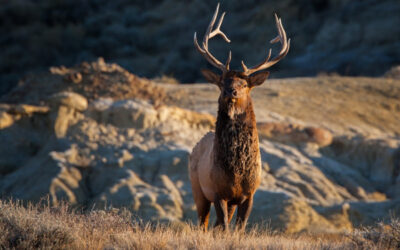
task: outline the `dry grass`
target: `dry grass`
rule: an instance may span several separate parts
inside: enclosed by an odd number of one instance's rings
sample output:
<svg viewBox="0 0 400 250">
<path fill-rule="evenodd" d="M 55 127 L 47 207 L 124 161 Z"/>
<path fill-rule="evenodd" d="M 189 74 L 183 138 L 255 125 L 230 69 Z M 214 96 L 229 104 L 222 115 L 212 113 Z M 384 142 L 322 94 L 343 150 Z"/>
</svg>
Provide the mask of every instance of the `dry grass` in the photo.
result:
<svg viewBox="0 0 400 250">
<path fill-rule="evenodd" d="M 373 248 L 378 245 L 384 247 L 388 249 L 400 249 L 400 218 L 393 218 L 390 223 L 386 224 L 381 222 L 374 227 L 367 227 L 356 230 L 354 232 L 350 237 L 353 242 L 358 246 L 365 249 L 369 249 Z"/>
<path fill-rule="evenodd" d="M 400 222 L 395 220 L 389 225 L 382 224 L 375 229 L 370 229 L 353 233 L 349 236 L 343 235 L 312 235 L 308 234 L 286 235 L 272 232 L 268 230 L 252 229 L 245 233 L 234 232 L 226 233 L 218 231 L 204 232 L 200 231 L 194 226 L 181 223 L 165 225 L 159 225 L 143 224 L 132 219 L 132 215 L 127 210 L 78 212 L 65 205 L 58 207 L 51 207 L 44 205 L 31 205 L 23 206 L 20 202 L 0 201 L 0 249 L 30 249 L 34 248 L 59 249 L 160 249 L 278 249 L 355 249 L 368 248 L 383 249 L 399 247 Z"/>
</svg>

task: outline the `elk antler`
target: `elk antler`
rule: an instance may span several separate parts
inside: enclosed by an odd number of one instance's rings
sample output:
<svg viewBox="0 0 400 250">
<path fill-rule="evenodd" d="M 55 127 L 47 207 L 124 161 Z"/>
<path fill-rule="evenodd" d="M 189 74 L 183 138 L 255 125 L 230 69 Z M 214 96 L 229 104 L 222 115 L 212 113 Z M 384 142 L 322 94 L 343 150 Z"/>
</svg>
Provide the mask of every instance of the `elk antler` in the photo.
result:
<svg viewBox="0 0 400 250">
<path fill-rule="evenodd" d="M 225 64 L 226 65 L 223 64 L 210 53 L 208 47 L 208 40 L 214 37 L 215 36 L 220 35 L 226 42 L 230 43 L 230 41 L 227 37 L 220 29 L 222 23 L 225 15 L 225 11 L 220 18 L 216 29 L 213 30 L 213 27 L 217 18 L 219 9 L 219 2 L 218 4 L 213 17 L 208 27 L 203 39 L 202 48 L 199 45 L 197 40 L 196 31 L 194 34 L 194 44 L 196 48 L 210 64 L 220 69 L 223 73 L 224 74 L 229 71 L 229 66 L 231 59 L 231 52 L 230 50 L 229 55 Z"/>
<path fill-rule="evenodd" d="M 289 50 L 290 46 L 290 39 L 287 40 L 286 33 L 282 25 L 281 19 L 277 17 L 275 13 L 275 18 L 276 24 L 278 31 L 278 36 L 270 41 L 271 44 L 275 43 L 279 41 L 282 45 L 282 47 L 278 55 L 274 57 L 271 61 L 269 61 L 271 54 L 272 49 L 269 50 L 269 52 L 268 56 L 264 61 L 257 65 L 249 69 L 246 66 L 243 61 L 241 62 L 243 70 L 243 73 L 248 76 L 258 71 L 263 70 L 270 67 L 278 62 L 283 58 L 285 57 Z"/>
</svg>

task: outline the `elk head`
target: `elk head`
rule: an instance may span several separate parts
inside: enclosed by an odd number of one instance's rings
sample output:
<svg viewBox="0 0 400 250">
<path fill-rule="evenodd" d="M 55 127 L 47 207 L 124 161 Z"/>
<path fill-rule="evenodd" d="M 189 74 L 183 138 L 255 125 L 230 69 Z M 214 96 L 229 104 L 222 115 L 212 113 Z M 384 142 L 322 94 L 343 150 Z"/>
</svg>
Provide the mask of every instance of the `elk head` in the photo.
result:
<svg viewBox="0 0 400 250">
<path fill-rule="evenodd" d="M 230 70 L 229 65 L 232 57 L 231 50 L 224 65 L 209 52 L 208 45 L 208 40 L 218 35 L 220 35 L 226 42 L 230 42 L 229 38 L 220 30 L 225 14 L 225 11 L 221 16 L 215 29 L 213 28 L 218 15 L 219 7 L 219 3 L 203 38 L 202 47 L 199 46 L 197 39 L 196 33 L 194 33 L 194 44 L 196 48 L 209 63 L 222 71 L 221 76 L 209 70 L 202 70 L 202 73 L 207 81 L 218 86 L 221 92 L 219 100 L 220 104 L 225 106 L 234 107 L 234 113 L 243 112 L 246 105 L 250 99 L 250 93 L 251 89 L 263 83 L 269 75 L 269 72 L 257 72 L 268 68 L 280 61 L 288 53 L 290 45 L 290 39 L 287 39 L 285 30 L 282 25 L 281 19 L 275 15 L 275 19 L 278 32 L 278 36 L 270 41 L 270 43 L 281 42 L 281 49 L 278 55 L 271 59 L 271 48 L 269 51 L 268 55 L 264 61 L 253 67 L 249 68 L 241 61 L 243 71 L 238 71 Z"/>
</svg>

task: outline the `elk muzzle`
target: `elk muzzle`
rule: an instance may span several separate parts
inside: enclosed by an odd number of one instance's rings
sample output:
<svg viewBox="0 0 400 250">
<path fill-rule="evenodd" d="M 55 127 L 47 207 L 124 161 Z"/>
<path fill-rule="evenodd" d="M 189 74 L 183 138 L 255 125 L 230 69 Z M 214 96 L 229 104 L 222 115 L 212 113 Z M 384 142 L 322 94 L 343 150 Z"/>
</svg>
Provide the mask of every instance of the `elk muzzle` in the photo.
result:
<svg viewBox="0 0 400 250">
<path fill-rule="evenodd" d="M 226 98 L 233 99 L 237 99 L 239 98 L 237 90 L 233 89 L 224 89 L 224 97 Z"/>
</svg>

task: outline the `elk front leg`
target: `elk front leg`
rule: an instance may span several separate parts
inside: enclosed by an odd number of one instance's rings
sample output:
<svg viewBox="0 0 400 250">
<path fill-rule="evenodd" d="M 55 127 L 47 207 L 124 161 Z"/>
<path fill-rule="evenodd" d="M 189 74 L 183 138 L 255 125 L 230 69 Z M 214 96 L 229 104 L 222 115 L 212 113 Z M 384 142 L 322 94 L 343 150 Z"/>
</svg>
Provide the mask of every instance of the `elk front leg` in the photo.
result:
<svg viewBox="0 0 400 250">
<path fill-rule="evenodd" d="M 214 227 L 222 226 L 223 231 L 228 229 L 228 205 L 226 200 L 218 199 L 216 199 L 216 201 L 214 203 L 215 208 L 217 217 L 217 219 L 216 223 Z"/>
<path fill-rule="evenodd" d="M 229 204 L 228 202 L 228 224 L 230 223 L 233 217 L 236 207 L 237 206 L 233 204 Z"/>
<path fill-rule="evenodd" d="M 253 196 L 251 196 L 241 204 L 238 207 L 237 217 L 236 220 L 236 229 L 240 230 L 240 231 L 244 230 L 245 227 L 252 208 L 253 202 Z"/>
</svg>

